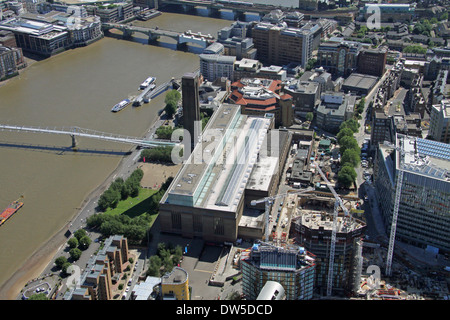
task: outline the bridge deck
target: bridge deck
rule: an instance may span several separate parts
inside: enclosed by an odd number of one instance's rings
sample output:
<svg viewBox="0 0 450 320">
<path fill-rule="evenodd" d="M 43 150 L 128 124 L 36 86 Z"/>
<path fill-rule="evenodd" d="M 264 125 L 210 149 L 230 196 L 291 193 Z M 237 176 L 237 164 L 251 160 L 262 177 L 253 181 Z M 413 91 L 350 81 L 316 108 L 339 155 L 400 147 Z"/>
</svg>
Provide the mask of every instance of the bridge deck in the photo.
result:
<svg viewBox="0 0 450 320">
<path fill-rule="evenodd" d="M 107 133 L 89 129 L 85 129 L 77 127 L 52 127 L 54 128 L 46 127 L 47 128 L 39 127 L 31 127 L 22 126 L 6 125 L 0 124 L 0 131 L 21 131 L 35 133 L 62 134 L 71 136 L 92 138 L 97 139 L 115 142 L 139 145 L 142 146 L 154 147 L 159 146 L 174 146 L 179 144 L 179 143 L 166 140 L 144 140 L 140 138 L 121 135 L 117 134 Z"/>
</svg>

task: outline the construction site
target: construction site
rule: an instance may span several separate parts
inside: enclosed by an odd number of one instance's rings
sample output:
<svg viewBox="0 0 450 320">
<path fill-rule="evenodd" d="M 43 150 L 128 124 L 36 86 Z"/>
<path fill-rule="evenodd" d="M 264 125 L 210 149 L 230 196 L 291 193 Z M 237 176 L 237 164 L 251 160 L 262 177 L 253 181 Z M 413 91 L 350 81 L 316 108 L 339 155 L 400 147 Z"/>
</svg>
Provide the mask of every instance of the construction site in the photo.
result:
<svg viewBox="0 0 450 320">
<path fill-rule="evenodd" d="M 264 202 L 266 206 L 265 213 L 265 230 L 264 241 L 280 248 L 287 248 L 296 244 L 315 256 L 315 281 L 314 299 L 404 300 L 448 300 L 450 296 L 449 292 L 450 272 L 437 263 L 430 263 L 432 259 L 422 250 L 397 243 L 393 252 L 395 235 L 390 237 L 382 230 L 383 235 L 370 240 L 366 232 L 368 224 L 372 224 L 376 214 L 373 203 L 377 198 L 365 196 L 362 200 L 356 193 L 338 194 L 334 189 L 335 182 L 332 170 L 327 169 L 331 161 L 326 160 L 318 167 L 312 162 L 309 166 L 313 174 L 313 183 L 317 187 L 300 190 L 290 189 L 285 192 L 258 200 L 253 204 Z M 251 250 L 237 246 L 229 254 L 234 259 L 229 259 L 237 270 L 241 258 L 247 259 Z M 314 142 L 309 152 L 316 150 Z M 321 166 L 327 173 L 322 173 Z M 291 156 L 288 161 L 292 161 Z"/>
</svg>

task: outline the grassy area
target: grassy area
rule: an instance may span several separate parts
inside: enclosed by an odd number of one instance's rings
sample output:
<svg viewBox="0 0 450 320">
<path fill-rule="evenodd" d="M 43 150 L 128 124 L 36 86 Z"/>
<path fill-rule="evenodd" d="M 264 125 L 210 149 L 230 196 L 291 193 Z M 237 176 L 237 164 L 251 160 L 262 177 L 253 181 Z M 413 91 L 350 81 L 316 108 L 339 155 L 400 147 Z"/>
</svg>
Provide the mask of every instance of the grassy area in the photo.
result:
<svg viewBox="0 0 450 320">
<path fill-rule="evenodd" d="M 158 190 L 144 188 L 140 188 L 139 196 L 133 198 L 131 197 L 128 198 L 119 202 L 116 208 L 112 209 L 107 209 L 104 214 L 113 215 L 118 215 L 122 214 L 127 215 L 132 218 L 145 214 L 152 216 L 152 221 L 156 220 L 157 213 L 150 212 L 150 208 L 151 198 Z"/>
</svg>

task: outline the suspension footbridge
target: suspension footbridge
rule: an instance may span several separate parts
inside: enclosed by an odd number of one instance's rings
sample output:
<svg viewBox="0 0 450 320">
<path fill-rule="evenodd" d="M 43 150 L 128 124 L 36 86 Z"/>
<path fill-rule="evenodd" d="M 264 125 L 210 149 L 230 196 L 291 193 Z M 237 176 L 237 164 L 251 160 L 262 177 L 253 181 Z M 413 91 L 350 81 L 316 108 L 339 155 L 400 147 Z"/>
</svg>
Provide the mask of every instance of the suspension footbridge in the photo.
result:
<svg viewBox="0 0 450 320">
<path fill-rule="evenodd" d="M 90 129 L 86 129 L 74 126 L 68 127 L 47 127 L 27 126 L 23 126 L 0 124 L 0 131 L 11 131 L 35 133 L 57 134 L 62 135 L 69 135 L 72 139 L 72 148 L 77 148 L 77 137 L 82 137 L 102 140 L 128 144 L 132 144 L 144 147 L 173 146 L 180 144 L 169 140 L 146 140 L 141 138 L 109 133 L 94 130 Z"/>
</svg>

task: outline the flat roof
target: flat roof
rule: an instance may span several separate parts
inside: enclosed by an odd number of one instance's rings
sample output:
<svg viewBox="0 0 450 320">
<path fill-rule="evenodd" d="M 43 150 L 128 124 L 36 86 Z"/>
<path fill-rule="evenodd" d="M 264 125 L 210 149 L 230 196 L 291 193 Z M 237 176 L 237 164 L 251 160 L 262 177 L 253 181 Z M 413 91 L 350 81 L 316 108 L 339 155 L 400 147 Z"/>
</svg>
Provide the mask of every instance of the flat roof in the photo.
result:
<svg viewBox="0 0 450 320">
<path fill-rule="evenodd" d="M 223 211 L 235 211 L 240 200 L 257 158 L 258 153 L 262 146 L 272 119 L 264 117 L 242 115 L 239 105 L 222 104 L 213 114 L 194 150 L 180 170 L 160 202 L 185 206 L 198 207 Z"/>
<path fill-rule="evenodd" d="M 378 79 L 376 76 L 366 75 L 357 73 L 353 73 L 344 81 L 343 85 L 346 86 L 364 89 L 370 89 L 377 83 Z"/>
</svg>

